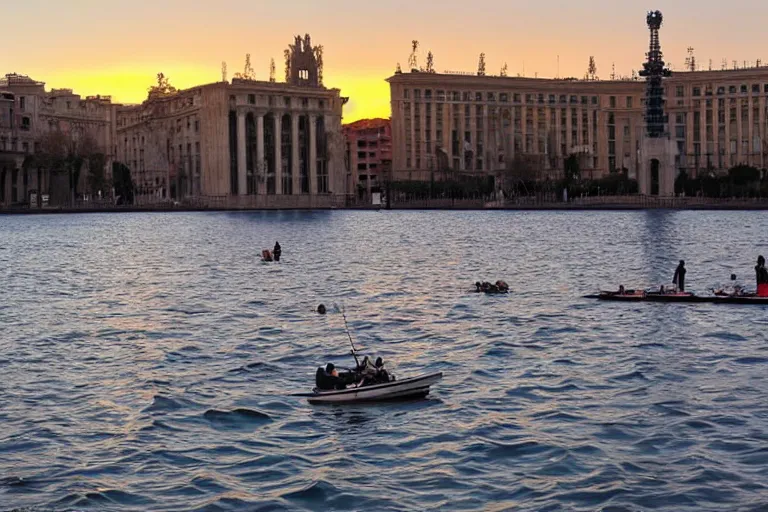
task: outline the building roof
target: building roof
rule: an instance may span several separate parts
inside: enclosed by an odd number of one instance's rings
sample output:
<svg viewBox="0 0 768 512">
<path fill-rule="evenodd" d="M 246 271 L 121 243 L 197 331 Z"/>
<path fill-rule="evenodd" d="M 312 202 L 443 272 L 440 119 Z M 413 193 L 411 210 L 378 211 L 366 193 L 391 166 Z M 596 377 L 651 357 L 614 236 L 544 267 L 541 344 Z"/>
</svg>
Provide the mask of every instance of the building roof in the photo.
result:
<svg viewBox="0 0 768 512">
<path fill-rule="evenodd" d="M 372 129 L 384 127 L 388 126 L 391 122 L 390 119 L 378 118 L 374 118 L 372 119 L 363 119 L 344 125 L 344 129 L 355 130 Z"/>
</svg>

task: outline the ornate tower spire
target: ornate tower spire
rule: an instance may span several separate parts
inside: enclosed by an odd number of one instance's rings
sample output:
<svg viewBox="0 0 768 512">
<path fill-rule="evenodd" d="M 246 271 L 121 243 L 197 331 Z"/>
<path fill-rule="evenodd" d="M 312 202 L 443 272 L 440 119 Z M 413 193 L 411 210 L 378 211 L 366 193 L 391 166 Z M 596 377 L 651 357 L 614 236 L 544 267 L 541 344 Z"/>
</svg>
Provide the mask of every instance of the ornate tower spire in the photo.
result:
<svg viewBox="0 0 768 512">
<path fill-rule="evenodd" d="M 647 137 L 658 138 L 665 136 L 666 116 L 664 112 L 664 98 L 663 78 L 671 76 L 671 71 L 665 67 L 659 40 L 659 31 L 663 22 L 663 17 L 661 11 L 654 11 L 647 14 L 647 24 L 650 31 L 650 42 L 647 60 L 639 74 L 646 79 L 646 112 L 645 116 Z"/>
</svg>

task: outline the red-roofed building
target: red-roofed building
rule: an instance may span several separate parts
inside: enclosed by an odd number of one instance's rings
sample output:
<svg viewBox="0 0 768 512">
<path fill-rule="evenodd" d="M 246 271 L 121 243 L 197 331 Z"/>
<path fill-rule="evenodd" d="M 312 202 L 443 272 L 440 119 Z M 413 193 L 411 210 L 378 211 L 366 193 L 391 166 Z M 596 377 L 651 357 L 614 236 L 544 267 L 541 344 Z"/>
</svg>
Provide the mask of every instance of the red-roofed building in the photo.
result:
<svg viewBox="0 0 768 512">
<path fill-rule="evenodd" d="M 375 118 L 377 119 L 364 119 L 343 126 L 343 132 L 346 140 L 347 158 L 349 165 L 349 178 L 351 182 L 348 190 L 352 190 L 357 184 L 359 191 L 364 190 L 369 196 L 372 188 L 377 188 L 382 184 L 383 174 L 391 165 L 392 153 L 391 124 L 389 119 Z"/>
</svg>

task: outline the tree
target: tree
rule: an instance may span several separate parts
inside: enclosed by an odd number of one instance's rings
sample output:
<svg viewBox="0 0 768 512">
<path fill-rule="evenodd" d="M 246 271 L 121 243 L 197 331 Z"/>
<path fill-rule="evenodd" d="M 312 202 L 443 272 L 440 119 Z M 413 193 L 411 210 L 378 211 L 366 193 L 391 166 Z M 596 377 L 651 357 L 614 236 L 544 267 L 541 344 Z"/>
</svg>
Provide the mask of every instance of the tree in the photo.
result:
<svg viewBox="0 0 768 512">
<path fill-rule="evenodd" d="M 38 165 L 48 170 L 51 177 L 49 194 L 53 203 L 74 205 L 74 200 L 78 193 L 78 187 L 83 166 L 87 161 L 90 169 L 96 170 L 96 166 L 101 162 L 103 175 L 103 164 L 105 160 L 100 160 L 94 155 L 101 153 L 97 141 L 86 132 L 79 136 L 59 130 L 55 130 L 46 133 L 38 140 L 40 149 L 36 156 Z M 66 196 L 62 193 L 66 189 Z"/>
<path fill-rule="evenodd" d="M 113 179 L 116 199 L 118 204 L 129 205 L 133 204 L 134 198 L 135 186 L 132 180 L 130 170 L 127 166 L 119 162 L 115 162 L 113 165 Z"/>
<path fill-rule="evenodd" d="M 576 154 L 571 154 L 564 162 L 564 172 L 566 184 L 579 179 L 580 177 L 580 168 L 578 158 Z"/>
</svg>

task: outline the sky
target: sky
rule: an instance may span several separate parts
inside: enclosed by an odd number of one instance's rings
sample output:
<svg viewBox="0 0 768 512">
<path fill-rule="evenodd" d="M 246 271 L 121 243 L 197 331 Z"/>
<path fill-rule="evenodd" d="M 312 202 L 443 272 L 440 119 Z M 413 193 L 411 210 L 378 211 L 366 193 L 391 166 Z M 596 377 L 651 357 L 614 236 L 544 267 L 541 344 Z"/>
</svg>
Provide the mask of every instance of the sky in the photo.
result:
<svg viewBox="0 0 768 512">
<path fill-rule="evenodd" d="M 268 80 L 270 59 L 275 58 L 278 80 L 284 79 L 283 51 L 296 35 L 310 34 L 314 45 L 324 45 L 324 83 L 351 98 L 344 111 L 344 122 L 389 115 L 389 88 L 384 79 L 392 75 L 398 62 L 406 70 L 412 39 L 420 41 L 419 66 L 425 66 L 427 51 L 433 51 L 436 71 L 477 71 L 479 53 L 486 53 L 486 74 L 497 74 L 506 62 L 509 76 L 584 77 L 590 55 L 595 57 L 599 77 L 608 79 L 615 64 L 616 75 L 628 75 L 641 67 L 649 39 L 644 17 L 648 9 L 661 9 L 666 19 L 660 35 L 666 61 L 675 69 L 683 69 L 689 45 L 702 68 L 720 69 L 722 60 L 754 63 L 759 58 L 768 65 L 768 33 L 762 25 L 768 17 L 768 1 L 736 0 L 724 4 L 713 0 L 667 0 L 642 6 L 635 0 L 586 0 L 581 2 L 488 0 L 481 2 L 450 0 L 385 0 L 373 3 L 362 0 L 70 0 L 10 0 L 2 6 L 3 19 L 18 21 L 3 24 L 3 44 L 0 50 L 0 74 L 15 72 L 46 82 L 48 88 L 71 88 L 81 95 L 112 95 L 115 102 L 136 103 L 143 101 L 158 72 L 163 72 L 175 87 L 184 88 L 221 80 L 221 62 L 226 61 L 229 77 L 242 70 L 247 52 L 258 79 Z"/>
</svg>

